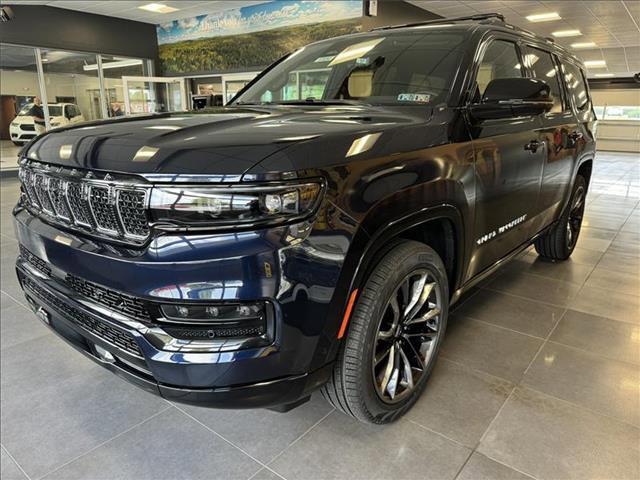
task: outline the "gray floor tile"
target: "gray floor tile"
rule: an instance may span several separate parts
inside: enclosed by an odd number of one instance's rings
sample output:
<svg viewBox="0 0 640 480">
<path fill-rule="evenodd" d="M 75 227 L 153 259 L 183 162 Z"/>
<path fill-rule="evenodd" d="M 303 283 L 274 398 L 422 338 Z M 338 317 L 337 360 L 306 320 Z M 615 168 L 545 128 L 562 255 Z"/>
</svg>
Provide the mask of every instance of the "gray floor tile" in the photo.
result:
<svg viewBox="0 0 640 480">
<path fill-rule="evenodd" d="M 170 409 L 130 430 L 46 477 L 48 479 L 70 480 L 75 479 L 109 480 L 148 479 L 152 480 L 163 479 L 247 479 L 262 468 L 259 464 L 196 422 L 174 408 Z"/>
<path fill-rule="evenodd" d="M 532 480 L 533 477 L 523 474 L 508 467 L 492 460 L 480 454 L 475 451 L 460 473 L 456 480 Z"/>
<path fill-rule="evenodd" d="M 640 296 L 640 273 L 637 275 L 607 269 L 597 265 L 584 285 L 591 287 L 598 288 L 602 290 L 611 290 L 626 294 Z"/>
<path fill-rule="evenodd" d="M 605 358 L 580 350 L 549 342 L 544 347 L 524 377 L 523 383 L 536 390 L 635 425 L 640 427 L 640 370 L 636 365 Z"/>
<path fill-rule="evenodd" d="M 597 251 L 601 252 L 605 252 L 610 245 L 612 240 L 599 239 L 593 238 L 583 238 L 580 236 L 577 243 L 577 247 L 584 249 Z"/>
<path fill-rule="evenodd" d="M 517 295 L 533 300 L 542 301 L 551 304 L 564 307 L 568 305 L 581 288 L 581 284 L 573 283 L 547 278 L 537 275 L 526 274 L 519 271 L 511 270 L 507 269 L 504 273 L 496 277 L 488 286 L 489 289 Z"/>
<path fill-rule="evenodd" d="M 335 411 L 287 450 L 269 466 L 289 480 L 324 479 L 387 479 L 391 478 L 408 479 L 453 479 L 472 451 L 406 420 L 383 426 L 365 425 Z"/>
<path fill-rule="evenodd" d="M 609 248 L 607 252 L 617 255 L 640 256 L 640 243 L 627 242 L 618 240 L 614 240 Z"/>
<path fill-rule="evenodd" d="M 101 368 L 95 364 L 55 335 L 50 335 L 26 341 L 20 344 L 0 350 L 0 356 L 2 367 L 2 374 L 0 378 L 0 394 L 3 402 L 13 399 L 27 399 L 46 388 L 52 387 L 76 375 L 88 374 Z"/>
<path fill-rule="evenodd" d="M 594 413 L 529 389 L 519 388 L 507 402 L 483 439 L 479 447 L 479 452 L 521 471 L 527 472 L 537 478 L 570 480 L 599 479 L 636 480 L 640 474 L 640 429 Z"/>
<path fill-rule="evenodd" d="M 543 340 L 493 326 L 461 316 L 454 316 L 449 319 L 448 330 L 441 348 L 441 355 L 454 361 L 513 382 L 518 382 L 529 364 L 542 344 Z"/>
<path fill-rule="evenodd" d="M 248 410 L 224 410 L 180 405 L 179 408 L 184 410 L 237 446 L 258 460 L 267 463 L 280 453 L 323 417 L 331 411 L 332 407 L 324 400 L 320 394 L 316 393 L 309 402 L 284 414 L 262 409 Z"/>
<path fill-rule="evenodd" d="M 640 324 L 640 297 L 633 295 L 629 295 L 610 290 L 604 291 L 598 288 L 585 286 L 570 304 L 570 308 L 576 310 L 617 320 L 638 324 Z"/>
<path fill-rule="evenodd" d="M 568 310 L 551 336 L 549 340 L 574 347 L 606 357 L 631 363 L 640 364 L 639 332 L 637 327 L 631 324 L 572 310 Z"/>
<path fill-rule="evenodd" d="M 611 270 L 626 273 L 637 276 L 640 275 L 640 257 L 631 255 L 624 255 L 611 252 L 606 252 L 601 259 L 597 266 Z"/>
<path fill-rule="evenodd" d="M 570 259 L 570 263 L 590 266 L 594 266 L 598 263 L 604 252 L 601 251 L 591 250 L 577 246 L 572 253 Z M 527 256 L 535 256 L 535 258 L 539 258 L 537 253 L 533 252 Z"/>
<path fill-rule="evenodd" d="M 553 279 L 580 284 L 585 281 L 593 269 L 593 265 L 586 265 L 576 262 L 571 258 L 565 261 L 559 262 L 554 262 L 548 261 L 536 256 L 526 255 L 511 262 L 507 268 L 524 273 L 533 274 Z"/>
<path fill-rule="evenodd" d="M 455 314 L 481 320 L 496 325 L 512 329 L 520 332 L 545 338 L 563 314 L 564 308 L 525 299 L 493 291 L 484 290 L 467 301 Z"/>
<path fill-rule="evenodd" d="M 18 304 L 9 298 L 4 294 L 2 294 L 3 304 L 0 310 L 0 350 L 20 343 L 47 335 L 53 335 L 49 329 L 36 317 L 32 311 L 27 309 L 22 305 Z"/>
<path fill-rule="evenodd" d="M 5 451 L 4 449 L 0 449 L 0 478 L 3 480 L 27 480 L 26 476 L 19 468 L 15 463 Z"/>
<path fill-rule="evenodd" d="M 282 477 L 270 470 L 266 468 L 262 469 L 249 480 L 282 480 L 283 477 Z"/>
<path fill-rule="evenodd" d="M 1 418 L 2 424 L 2 442 L 31 477 L 39 477 L 58 467 L 167 407 L 168 403 L 162 399 L 125 382 L 111 373 L 97 366 L 90 374 L 79 375 L 47 388 L 43 388 L 28 397 L 13 395 L 9 398 L 3 395 Z"/>
<path fill-rule="evenodd" d="M 611 230 L 596 228 L 592 228 L 585 226 L 580 230 L 579 237 L 583 239 L 587 238 L 609 240 L 613 240 L 618 233 L 618 229 Z M 603 211 L 605 215 L 609 215 L 609 213 L 613 211 L 610 207 L 602 207 L 605 209 Z M 593 208 L 588 207 L 587 210 L 589 212 L 593 212 Z M 628 212 L 621 217 L 623 218 L 627 218 Z"/>
<path fill-rule="evenodd" d="M 482 435 L 506 399 L 513 387 L 511 383 L 492 376 L 468 369 L 441 358 L 435 368 L 422 396 L 407 414 L 408 419 L 442 434 L 473 449 Z"/>
</svg>

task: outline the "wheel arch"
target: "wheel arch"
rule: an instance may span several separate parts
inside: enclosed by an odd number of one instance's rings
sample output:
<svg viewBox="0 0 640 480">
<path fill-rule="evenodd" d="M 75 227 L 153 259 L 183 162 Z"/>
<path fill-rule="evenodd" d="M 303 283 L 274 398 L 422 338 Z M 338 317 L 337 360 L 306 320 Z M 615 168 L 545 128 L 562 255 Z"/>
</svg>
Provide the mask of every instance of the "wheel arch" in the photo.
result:
<svg viewBox="0 0 640 480">
<path fill-rule="evenodd" d="M 464 231 L 462 214 L 454 205 L 442 204 L 437 206 L 427 207 L 397 219 L 369 234 L 361 224 L 346 259 L 336 291 L 337 295 L 333 299 L 329 319 L 337 319 L 327 322 L 326 338 L 335 340 L 340 329 L 350 297 L 353 291 L 362 287 L 366 279 L 381 257 L 389 251 L 400 241 L 404 239 L 418 240 L 428 245 L 442 255 L 446 268 L 449 261 L 453 274 L 450 283 L 450 296 L 461 284 L 465 258 Z M 337 354 L 340 342 L 332 341 L 324 360 L 332 361 Z M 444 233 L 444 238 L 436 235 Z"/>
</svg>

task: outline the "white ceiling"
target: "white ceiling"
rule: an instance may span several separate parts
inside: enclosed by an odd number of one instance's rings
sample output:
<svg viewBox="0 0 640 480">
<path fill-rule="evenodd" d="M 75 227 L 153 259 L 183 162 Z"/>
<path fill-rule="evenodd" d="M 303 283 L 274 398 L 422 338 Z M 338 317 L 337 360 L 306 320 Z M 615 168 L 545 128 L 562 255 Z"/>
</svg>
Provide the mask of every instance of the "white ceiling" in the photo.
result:
<svg viewBox="0 0 640 480">
<path fill-rule="evenodd" d="M 13 5 L 44 5 L 127 19 L 154 24 L 159 24 L 179 19 L 192 17 L 250 5 L 264 3 L 268 0 L 217 0 L 201 1 L 179 0 L 144 0 L 140 1 L 134 0 L 96 0 L 92 1 L 78 0 L 3 0 L 2 3 Z M 137 8 L 150 3 L 160 3 L 178 9 L 174 12 L 163 14 L 146 11 Z"/>
<path fill-rule="evenodd" d="M 616 76 L 629 76 L 640 71 L 640 0 L 611 0 L 589 1 L 571 0 L 557 1 L 519 0 L 452 1 L 436 0 L 408 0 L 410 3 L 444 17 L 453 17 L 494 12 L 504 14 L 507 22 L 546 37 L 550 37 L 552 32 L 573 29 L 577 29 L 583 32 L 581 36 L 565 38 L 555 38 L 556 42 L 568 48 L 585 61 L 592 60 L 605 60 L 608 67 L 588 70 L 588 76 L 592 77 L 600 73 L 612 73 Z M 533 23 L 525 19 L 527 15 L 556 12 L 563 18 L 561 20 Z M 570 44 L 578 42 L 596 42 L 597 48 L 577 50 L 571 48 Z"/>
</svg>

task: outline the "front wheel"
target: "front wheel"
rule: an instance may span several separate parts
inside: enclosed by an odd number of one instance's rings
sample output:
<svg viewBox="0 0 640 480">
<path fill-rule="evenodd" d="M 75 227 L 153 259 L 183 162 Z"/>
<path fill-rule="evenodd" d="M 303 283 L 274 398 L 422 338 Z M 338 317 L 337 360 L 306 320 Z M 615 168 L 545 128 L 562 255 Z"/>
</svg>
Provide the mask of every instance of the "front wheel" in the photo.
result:
<svg viewBox="0 0 640 480">
<path fill-rule="evenodd" d="M 577 175 L 573 190 L 569 202 L 562 215 L 554 227 L 535 241 L 535 248 L 538 254 L 543 258 L 554 261 L 568 259 L 576 246 L 581 228 L 586 203 L 587 183 L 585 178 L 581 175 Z"/>
<path fill-rule="evenodd" d="M 442 261 L 436 252 L 426 245 L 413 241 L 403 241 L 386 254 L 372 272 L 360 294 L 350 319 L 349 332 L 341 348 L 331 379 L 322 389 L 324 397 L 337 409 L 364 422 L 380 424 L 391 422 L 403 415 L 418 399 L 432 371 L 446 327 L 449 297 L 447 274 Z"/>
</svg>

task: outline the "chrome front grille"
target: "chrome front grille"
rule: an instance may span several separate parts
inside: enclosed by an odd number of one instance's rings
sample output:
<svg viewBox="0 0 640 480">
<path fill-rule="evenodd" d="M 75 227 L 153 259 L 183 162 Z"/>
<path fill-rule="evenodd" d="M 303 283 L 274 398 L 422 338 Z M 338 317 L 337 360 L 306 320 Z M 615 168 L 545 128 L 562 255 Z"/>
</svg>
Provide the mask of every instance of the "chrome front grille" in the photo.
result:
<svg viewBox="0 0 640 480">
<path fill-rule="evenodd" d="M 21 166 L 20 175 L 26 199 L 26 206 L 35 214 L 53 223 L 96 236 L 132 244 L 142 244 L 149 238 L 150 232 L 147 205 L 151 186 L 139 184 L 128 178 L 115 178 L 108 174 L 100 178 L 93 173 L 59 167 L 51 167 L 35 162 L 24 161 Z"/>
</svg>

